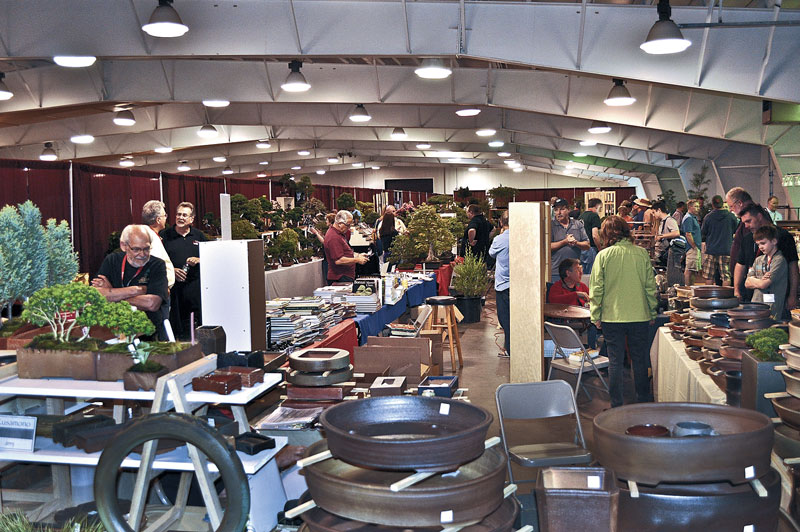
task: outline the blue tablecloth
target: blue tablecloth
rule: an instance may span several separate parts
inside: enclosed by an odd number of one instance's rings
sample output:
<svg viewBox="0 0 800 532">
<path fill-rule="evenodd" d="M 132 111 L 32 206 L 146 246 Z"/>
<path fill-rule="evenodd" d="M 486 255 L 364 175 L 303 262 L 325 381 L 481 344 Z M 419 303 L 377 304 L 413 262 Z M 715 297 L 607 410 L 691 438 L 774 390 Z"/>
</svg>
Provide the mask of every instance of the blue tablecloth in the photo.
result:
<svg viewBox="0 0 800 532">
<path fill-rule="evenodd" d="M 379 335 L 387 324 L 397 320 L 408 308 L 423 304 L 426 298 L 437 295 L 437 284 L 434 276 L 433 280 L 410 286 L 401 299 L 393 305 L 385 305 L 375 313 L 369 314 L 357 314 L 354 320 L 359 330 L 359 345 L 366 344 L 368 337 Z"/>
</svg>

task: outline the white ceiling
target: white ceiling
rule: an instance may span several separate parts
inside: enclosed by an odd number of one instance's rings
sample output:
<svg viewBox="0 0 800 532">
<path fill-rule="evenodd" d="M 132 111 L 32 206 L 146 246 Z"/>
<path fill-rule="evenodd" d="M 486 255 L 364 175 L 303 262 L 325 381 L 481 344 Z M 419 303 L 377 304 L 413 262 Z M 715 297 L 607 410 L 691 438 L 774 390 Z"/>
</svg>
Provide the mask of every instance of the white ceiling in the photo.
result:
<svg viewBox="0 0 800 532">
<path fill-rule="evenodd" d="M 60 158 L 116 165 L 121 156 L 131 154 L 138 168 L 174 172 L 179 160 L 189 160 L 195 175 L 219 175 L 226 164 L 245 178 L 261 170 L 279 175 L 300 164 L 303 173 L 352 167 L 327 163 L 327 157 L 352 152 L 354 160 L 401 167 L 453 165 L 435 152 L 449 150 L 477 165 L 502 168 L 496 151 L 509 151 L 532 169 L 561 172 L 572 157 L 587 174 L 633 176 L 683 173 L 697 160 L 711 160 L 723 188 L 749 177 L 763 178 L 771 155 L 797 153 L 800 134 L 796 125 L 761 125 L 762 99 L 800 103 L 799 27 L 683 29 L 693 44 L 683 55 L 649 56 L 638 48 L 657 16 L 654 5 L 529 2 L 274 0 L 177 0 L 174 6 L 191 31 L 176 39 L 155 39 L 139 30 L 156 5 L 155 0 L 25 0 L 0 3 L 0 66 L 15 97 L 0 104 L 0 157 L 36 159 L 44 142 L 54 142 Z M 800 21 L 800 12 L 755 4 L 747 8 L 673 7 L 672 19 L 678 22 Z M 442 81 L 421 80 L 413 72 L 421 57 L 442 57 L 455 68 L 452 77 Z M 280 88 L 292 58 L 304 60 L 303 73 L 313 88 L 306 93 L 284 93 Z M 628 108 L 610 108 L 601 103 L 612 86 L 611 78 L 623 78 L 637 102 Z M 65 69 L 52 64 L 52 55 L 96 55 L 99 62 L 86 69 Z M 112 124 L 114 107 L 132 103 L 137 125 L 127 128 Z M 473 132 L 479 127 L 493 127 L 507 146 L 495 150 Z M 356 103 L 364 103 L 374 119 L 366 124 L 353 124 L 346 117 Z M 606 135 L 590 135 L 586 130 L 593 119 L 609 121 L 614 129 Z M 204 123 L 214 124 L 221 133 L 215 140 L 202 139 L 194 133 Z M 221 97 L 233 103 L 225 109 L 206 109 L 200 100 Z M 74 145 L 67 139 L 78 132 L 96 136 L 93 145 Z M 467 105 L 481 107 L 480 116 L 458 118 L 453 111 Z M 409 137 L 403 142 L 389 138 L 392 127 L 404 127 Z M 257 150 L 253 141 L 267 137 L 275 139 L 270 150 Z M 598 146 L 580 148 L 579 140 L 598 139 Z M 152 149 L 168 145 L 176 151 L 161 156 Z M 431 142 L 431 150 L 417 150 L 415 143 Z M 211 156 L 228 155 L 227 163 L 214 163 Z M 576 159 L 569 154 L 580 149 L 588 158 Z M 300 148 L 311 149 L 311 156 L 296 155 Z M 755 168 L 748 173 L 731 166 Z"/>
</svg>

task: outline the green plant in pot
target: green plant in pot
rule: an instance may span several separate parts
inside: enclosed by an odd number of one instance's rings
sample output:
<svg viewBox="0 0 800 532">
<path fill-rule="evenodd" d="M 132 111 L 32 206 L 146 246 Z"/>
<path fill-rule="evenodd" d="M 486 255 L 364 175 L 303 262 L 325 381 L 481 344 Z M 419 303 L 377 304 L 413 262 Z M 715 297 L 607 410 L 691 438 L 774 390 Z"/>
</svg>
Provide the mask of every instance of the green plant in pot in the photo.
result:
<svg viewBox="0 0 800 532">
<path fill-rule="evenodd" d="M 489 285 L 486 263 L 468 250 L 464 262 L 456 265 L 453 269 L 452 287 L 458 293 L 456 305 L 464 316 L 463 323 L 472 323 L 480 321 L 481 309 L 481 300 Z"/>
<path fill-rule="evenodd" d="M 434 207 L 423 205 L 414 212 L 408 225 L 408 231 L 411 235 L 415 248 L 423 254 L 427 250 L 426 262 L 436 261 L 439 253 L 452 249 L 455 239 L 449 228 L 447 221 L 438 215 Z"/>
<path fill-rule="evenodd" d="M 494 201 L 494 208 L 502 208 L 507 207 L 509 202 L 513 200 L 515 196 L 519 193 L 518 189 L 511 187 L 506 187 L 501 184 L 500 185 L 489 190 L 488 194 Z"/>
<path fill-rule="evenodd" d="M 297 255 L 299 240 L 299 235 L 293 230 L 288 228 L 283 230 L 280 234 L 276 236 L 273 242 L 275 252 L 280 258 L 282 266 L 290 266 L 293 264 L 293 260 Z"/>
<path fill-rule="evenodd" d="M 356 201 L 353 195 L 349 193 L 345 192 L 340 195 L 336 200 L 337 210 L 343 210 L 352 211 L 356 206 Z"/>
<path fill-rule="evenodd" d="M 21 319 L 38 326 L 50 326 L 51 334 L 37 337 L 31 344 L 31 348 L 78 350 L 88 348 L 81 343 L 88 338 L 90 327 L 100 324 L 110 305 L 100 293 L 93 287 L 78 283 L 69 283 L 45 287 L 33 294 L 26 302 Z M 81 337 L 73 341 L 72 334 L 73 330 L 82 331 Z"/>
<path fill-rule="evenodd" d="M 154 390 L 158 378 L 169 373 L 169 370 L 157 362 L 150 360 L 150 356 L 154 347 L 151 343 L 134 339 L 132 343 L 127 344 L 127 348 L 134 363 L 123 375 L 124 390 Z"/>
</svg>

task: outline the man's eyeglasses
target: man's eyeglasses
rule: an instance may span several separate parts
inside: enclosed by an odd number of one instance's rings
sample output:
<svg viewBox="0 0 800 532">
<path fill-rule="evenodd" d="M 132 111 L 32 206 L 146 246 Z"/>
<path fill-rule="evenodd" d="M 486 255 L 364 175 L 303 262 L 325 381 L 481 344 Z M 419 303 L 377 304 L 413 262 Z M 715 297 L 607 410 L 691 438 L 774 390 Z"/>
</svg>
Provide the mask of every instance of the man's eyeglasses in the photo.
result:
<svg viewBox="0 0 800 532">
<path fill-rule="evenodd" d="M 188 214 L 178 213 L 177 215 L 176 213 L 176 218 L 190 218 L 194 216 L 192 214 Z"/>
<path fill-rule="evenodd" d="M 150 246 L 144 247 L 134 247 L 128 246 L 129 250 L 136 254 L 145 253 L 149 253 L 151 249 L 151 247 Z"/>
</svg>

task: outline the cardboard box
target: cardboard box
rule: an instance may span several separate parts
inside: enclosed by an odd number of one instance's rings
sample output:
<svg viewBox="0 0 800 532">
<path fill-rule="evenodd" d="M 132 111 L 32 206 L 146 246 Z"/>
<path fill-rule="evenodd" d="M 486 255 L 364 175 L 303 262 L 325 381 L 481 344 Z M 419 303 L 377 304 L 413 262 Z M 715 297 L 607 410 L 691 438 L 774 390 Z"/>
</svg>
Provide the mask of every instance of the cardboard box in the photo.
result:
<svg viewBox="0 0 800 532">
<path fill-rule="evenodd" d="M 431 340 L 424 338 L 369 337 L 367 345 L 354 348 L 354 371 L 362 373 L 379 373 L 384 371 L 388 365 L 391 369 L 389 374 L 393 376 L 407 376 L 407 385 L 411 387 L 418 385 L 424 374 L 430 371 L 430 367 L 435 365 L 431 359 Z"/>
</svg>

